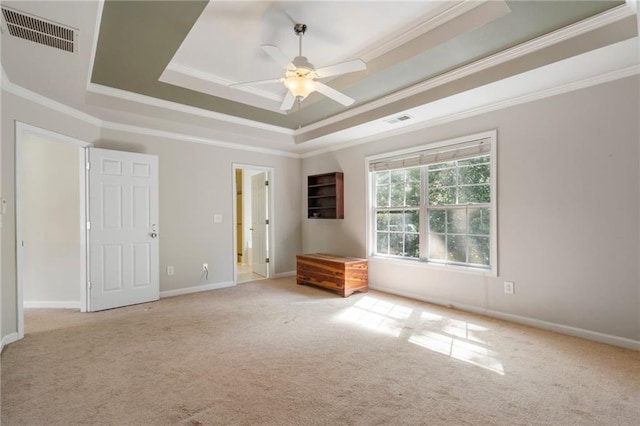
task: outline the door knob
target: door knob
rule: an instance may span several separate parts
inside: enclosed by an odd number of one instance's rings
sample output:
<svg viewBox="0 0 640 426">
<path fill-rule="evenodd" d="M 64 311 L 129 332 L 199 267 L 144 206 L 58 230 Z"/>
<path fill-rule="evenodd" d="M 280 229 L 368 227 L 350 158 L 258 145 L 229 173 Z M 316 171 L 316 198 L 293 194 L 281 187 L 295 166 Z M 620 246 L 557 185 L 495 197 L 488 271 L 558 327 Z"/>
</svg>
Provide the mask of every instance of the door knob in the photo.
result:
<svg viewBox="0 0 640 426">
<path fill-rule="evenodd" d="M 157 233 L 155 232 L 153 232 L 150 234 L 151 238 L 155 238 L 157 237 Z"/>
</svg>

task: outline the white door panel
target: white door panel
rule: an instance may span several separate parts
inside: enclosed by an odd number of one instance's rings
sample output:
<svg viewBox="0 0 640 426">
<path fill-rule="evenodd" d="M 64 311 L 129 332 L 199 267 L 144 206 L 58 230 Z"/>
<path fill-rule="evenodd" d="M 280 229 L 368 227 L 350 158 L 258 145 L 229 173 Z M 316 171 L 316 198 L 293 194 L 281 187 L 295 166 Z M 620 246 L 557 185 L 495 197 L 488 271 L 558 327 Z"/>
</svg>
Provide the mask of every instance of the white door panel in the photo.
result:
<svg viewBox="0 0 640 426">
<path fill-rule="evenodd" d="M 91 286 L 89 290 L 89 311 L 95 311 L 150 301 L 159 299 L 159 282 L 158 193 L 158 160 L 156 156 L 108 150 L 89 148 L 89 210 L 88 215 L 91 226 L 89 232 L 89 275 Z"/>
</svg>

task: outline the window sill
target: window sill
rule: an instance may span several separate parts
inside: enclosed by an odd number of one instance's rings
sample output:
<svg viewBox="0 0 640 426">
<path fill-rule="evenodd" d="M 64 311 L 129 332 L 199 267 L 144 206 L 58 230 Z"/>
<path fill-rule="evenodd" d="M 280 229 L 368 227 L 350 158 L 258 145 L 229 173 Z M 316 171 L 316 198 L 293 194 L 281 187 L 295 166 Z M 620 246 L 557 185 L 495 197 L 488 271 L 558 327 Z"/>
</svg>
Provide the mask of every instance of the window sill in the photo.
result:
<svg viewBox="0 0 640 426">
<path fill-rule="evenodd" d="M 422 261 L 415 259 L 404 259 L 376 255 L 372 256 L 368 256 L 368 260 L 373 262 L 380 263 L 392 264 L 397 266 L 402 265 L 440 271 L 446 272 L 461 273 L 491 277 L 497 277 L 498 275 L 495 270 L 466 266 L 442 264 Z"/>
</svg>

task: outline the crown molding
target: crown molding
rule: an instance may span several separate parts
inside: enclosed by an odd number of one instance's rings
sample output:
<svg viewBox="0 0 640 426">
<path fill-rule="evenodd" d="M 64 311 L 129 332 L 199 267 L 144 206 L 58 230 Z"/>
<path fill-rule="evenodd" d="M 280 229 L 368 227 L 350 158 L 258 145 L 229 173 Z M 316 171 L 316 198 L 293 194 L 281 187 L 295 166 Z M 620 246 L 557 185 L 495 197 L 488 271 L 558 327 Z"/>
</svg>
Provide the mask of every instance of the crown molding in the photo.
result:
<svg viewBox="0 0 640 426">
<path fill-rule="evenodd" d="M 213 74 L 202 71 L 194 68 L 179 64 L 170 62 L 165 71 L 171 71 L 175 73 L 196 79 L 202 81 L 204 81 L 226 87 L 237 82 L 219 77 Z M 253 95 L 278 102 L 278 103 L 282 102 L 282 98 L 274 93 L 259 89 L 255 87 L 248 86 L 244 87 L 238 87 L 234 90 L 240 90 Z M 275 112 L 280 112 L 279 110 Z"/>
<path fill-rule="evenodd" d="M 468 110 L 412 125 L 356 140 L 334 145 L 330 147 L 307 152 L 300 155 L 303 159 L 360 145 L 432 127 L 443 124 L 468 118 L 482 114 L 546 98 L 585 88 L 640 74 L 640 63 L 622 69 L 613 71 L 567 84 L 562 84 L 556 87 L 539 91 L 507 100 Z"/>
<path fill-rule="evenodd" d="M 67 105 L 51 99 L 31 91 L 21 86 L 13 84 L 2 69 L 2 89 L 9 93 L 64 114 L 95 126 L 100 127 L 105 123 L 102 120 L 91 115 L 70 107 Z"/>
<path fill-rule="evenodd" d="M 463 0 L 452 5 L 445 3 L 447 7 L 443 7 L 428 19 L 410 28 L 404 28 L 376 46 L 362 51 L 354 56 L 362 58 L 366 63 L 389 52 L 445 23 L 462 15 L 486 3 L 489 0 Z M 491 0 L 503 2 L 503 0 Z"/>
<path fill-rule="evenodd" d="M 232 143 L 180 133 L 142 127 L 120 123 L 106 122 L 102 125 L 102 129 L 132 133 L 148 136 L 165 138 L 175 140 L 202 144 L 239 151 L 244 151 L 298 159 L 302 157 L 299 154 L 291 152 Z"/>
<path fill-rule="evenodd" d="M 229 149 L 259 153 L 294 158 L 300 158 L 299 154 L 285 151 L 231 143 L 209 138 L 198 137 L 182 133 L 172 132 L 125 124 L 105 121 L 56 101 L 26 89 L 11 82 L 2 67 L 2 80 L 1 84 L 2 90 L 29 101 L 95 126 L 101 129 L 106 129 L 133 133 L 182 141 L 204 144 Z"/>
<path fill-rule="evenodd" d="M 500 52 L 421 83 L 415 85 L 380 99 L 352 109 L 329 118 L 309 125 L 294 131 L 294 137 L 346 120 L 434 88 L 526 55 L 558 43 L 621 20 L 635 14 L 632 8 L 625 4 L 584 20 Z"/>
<path fill-rule="evenodd" d="M 120 89 L 109 87 L 94 83 L 87 84 L 87 91 L 101 95 L 107 96 L 160 108 L 213 119 L 239 125 L 256 128 L 262 130 L 293 136 L 293 130 L 286 128 L 220 113 L 201 108 L 190 106 L 135 93 Z"/>
</svg>

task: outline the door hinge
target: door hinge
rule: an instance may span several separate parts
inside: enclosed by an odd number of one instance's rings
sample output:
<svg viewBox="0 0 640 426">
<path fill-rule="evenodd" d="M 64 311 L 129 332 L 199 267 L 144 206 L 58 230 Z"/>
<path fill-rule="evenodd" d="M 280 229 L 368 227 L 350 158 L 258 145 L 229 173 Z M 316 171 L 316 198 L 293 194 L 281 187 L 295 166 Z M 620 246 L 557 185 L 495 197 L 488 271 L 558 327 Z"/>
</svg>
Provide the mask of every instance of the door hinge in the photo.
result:
<svg viewBox="0 0 640 426">
<path fill-rule="evenodd" d="M 86 170 L 90 170 L 91 166 L 91 163 L 87 161 L 86 164 Z"/>
<path fill-rule="evenodd" d="M 266 258 L 265 261 L 266 264 L 269 264 L 270 263 L 270 259 L 268 258 Z"/>
<path fill-rule="evenodd" d="M 267 218 L 265 221 L 266 226 L 267 225 L 269 225 L 269 221 Z"/>
<path fill-rule="evenodd" d="M 267 181 L 269 180 L 265 181 L 265 186 L 269 186 L 269 181 Z"/>
<path fill-rule="evenodd" d="M 90 289 L 92 288 L 92 284 L 91 281 L 88 281 L 87 284 L 87 288 Z"/>
<path fill-rule="evenodd" d="M 91 222 L 89 221 L 87 221 L 86 228 L 88 230 L 92 229 L 91 228 Z"/>
</svg>

